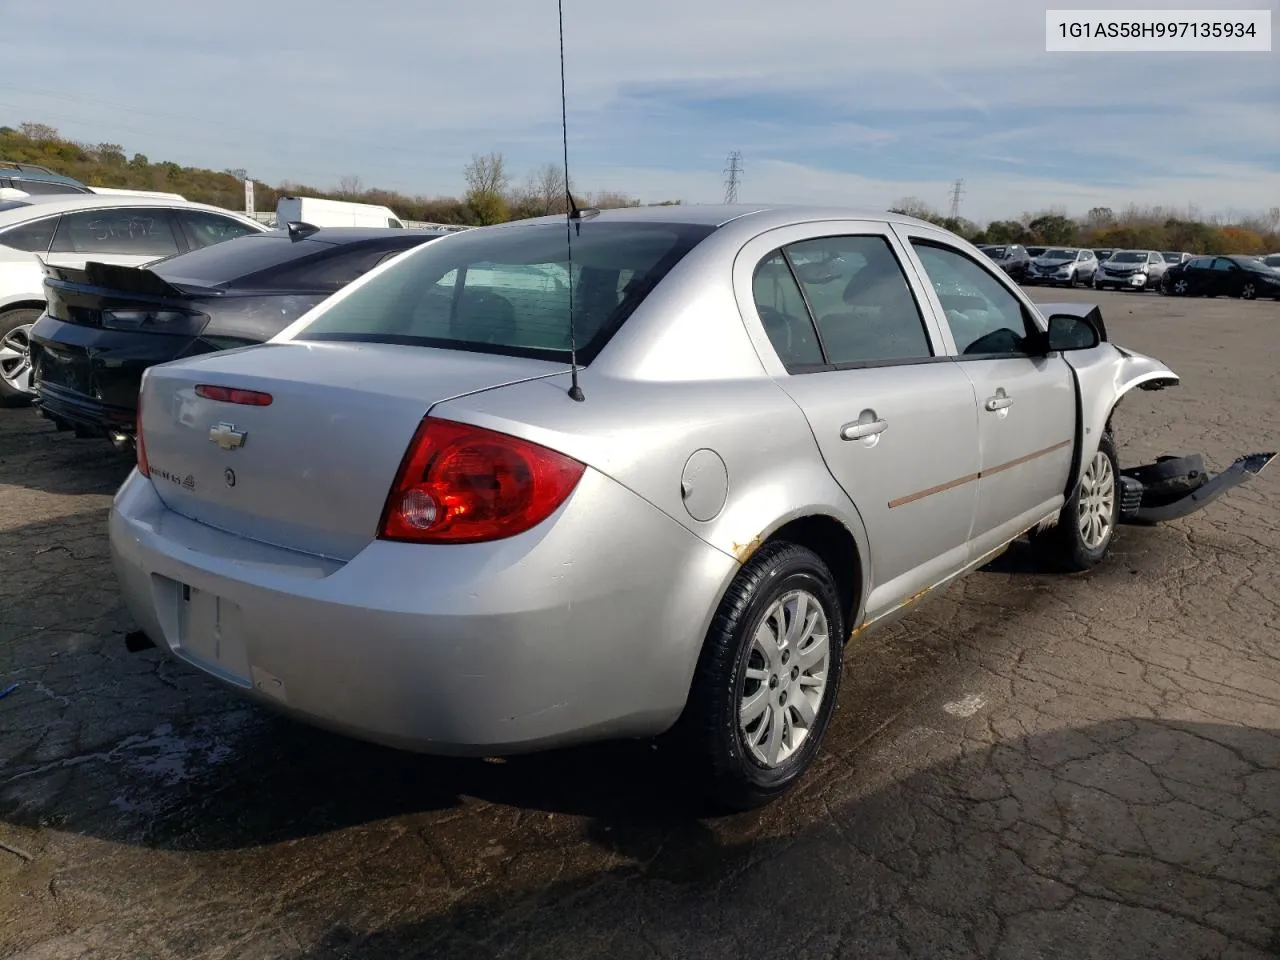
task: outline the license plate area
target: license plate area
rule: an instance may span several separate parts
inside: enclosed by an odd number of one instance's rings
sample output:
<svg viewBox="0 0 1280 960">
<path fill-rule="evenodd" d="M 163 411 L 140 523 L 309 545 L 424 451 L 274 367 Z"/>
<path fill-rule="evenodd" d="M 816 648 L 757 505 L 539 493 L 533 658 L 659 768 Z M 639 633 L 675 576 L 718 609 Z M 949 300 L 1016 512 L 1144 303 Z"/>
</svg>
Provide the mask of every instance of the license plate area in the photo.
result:
<svg viewBox="0 0 1280 960">
<path fill-rule="evenodd" d="M 177 649 L 181 655 L 235 683 L 249 687 L 251 671 L 247 649 L 242 612 L 237 605 L 215 594 L 184 584 L 177 585 Z"/>
</svg>

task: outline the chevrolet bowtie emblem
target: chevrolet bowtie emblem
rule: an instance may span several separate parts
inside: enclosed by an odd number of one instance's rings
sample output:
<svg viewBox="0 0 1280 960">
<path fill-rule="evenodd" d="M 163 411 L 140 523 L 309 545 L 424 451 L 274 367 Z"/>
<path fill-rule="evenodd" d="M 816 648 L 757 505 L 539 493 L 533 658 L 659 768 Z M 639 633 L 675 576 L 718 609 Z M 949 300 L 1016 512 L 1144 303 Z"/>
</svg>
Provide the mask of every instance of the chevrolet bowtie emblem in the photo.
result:
<svg viewBox="0 0 1280 960">
<path fill-rule="evenodd" d="M 210 441 L 216 443 L 224 452 L 243 447 L 247 433 L 236 430 L 234 424 L 221 422 L 210 429 L 209 436 Z"/>
</svg>

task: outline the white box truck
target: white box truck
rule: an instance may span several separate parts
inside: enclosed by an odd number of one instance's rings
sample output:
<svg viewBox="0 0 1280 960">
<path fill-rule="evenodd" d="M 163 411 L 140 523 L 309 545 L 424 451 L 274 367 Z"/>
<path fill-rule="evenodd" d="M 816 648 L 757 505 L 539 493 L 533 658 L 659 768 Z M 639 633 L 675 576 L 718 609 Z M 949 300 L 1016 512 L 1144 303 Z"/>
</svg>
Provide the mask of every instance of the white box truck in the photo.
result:
<svg viewBox="0 0 1280 960">
<path fill-rule="evenodd" d="M 276 223 L 281 228 L 292 222 L 303 222 L 319 227 L 378 227 L 405 228 L 405 223 L 391 210 L 386 206 L 308 197 L 285 196 L 278 199 L 276 211 Z"/>
</svg>

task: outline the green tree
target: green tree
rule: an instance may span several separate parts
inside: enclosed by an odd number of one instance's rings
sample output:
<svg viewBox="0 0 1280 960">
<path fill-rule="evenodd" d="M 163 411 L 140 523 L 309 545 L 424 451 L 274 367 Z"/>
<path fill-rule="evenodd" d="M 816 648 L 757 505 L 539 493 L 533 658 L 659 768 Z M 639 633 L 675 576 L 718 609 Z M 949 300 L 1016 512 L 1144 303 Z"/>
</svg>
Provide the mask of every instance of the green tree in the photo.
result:
<svg viewBox="0 0 1280 960">
<path fill-rule="evenodd" d="M 1027 224 L 1027 229 L 1034 238 L 1042 243 L 1056 245 L 1060 244 L 1064 245 L 1072 243 L 1075 238 L 1077 230 L 1076 224 L 1066 216 L 1057 214 L 1047 214 L 1036 217 Z"/>
</svg>

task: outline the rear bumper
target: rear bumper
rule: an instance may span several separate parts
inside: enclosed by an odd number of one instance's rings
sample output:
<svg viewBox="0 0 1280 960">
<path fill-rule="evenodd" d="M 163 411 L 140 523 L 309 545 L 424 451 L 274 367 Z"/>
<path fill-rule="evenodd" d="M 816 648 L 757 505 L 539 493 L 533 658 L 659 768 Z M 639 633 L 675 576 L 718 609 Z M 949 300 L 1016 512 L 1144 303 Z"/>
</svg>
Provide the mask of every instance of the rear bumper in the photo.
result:
<svg viewBox="0 0 1280 960">
<path fill-rule="evenodd" d="M 118 427 L 132 433 L 139 385 L 145 368 L 184 356 L 196 339 L 192 337 L 104 329 L 61 321 L 45 313 L 31 330 L 31 358 L 34 369 L 33 385 L 40 404 L 52 416 L 106 435 Z"/>
<path fill-rule="evenodd" d="M 58 423 L 77 428 L 81 431 L 115 439 L 128 439 L 133 436 L 136 426 L 136 409 L 109 406 L 93 398 L 47 384 L 37 384 L 36 389 L 35 403 L 41 415 Z"/>
<path fill-rule="evenodd" d="M 316 725 L 373 742 L 430 753 L 488 755 L 520 752 L 579 741 L 657 734 L 674 722 L 684 705 L 696 660 L 720 594 L 738 565 L 615 482 L 589 470 L 571 500 L 546 523 L 521 536 L 489 544 L 430 546 L 374 541 L 349 562 L 331 561 L 246 540 L 182 517 L 166 508 L 149 480 L 134 472 L 115 497 L 109 523 L 112 556 L 127 608 L 155 645 L 246 695 Z"/>
</svg>

